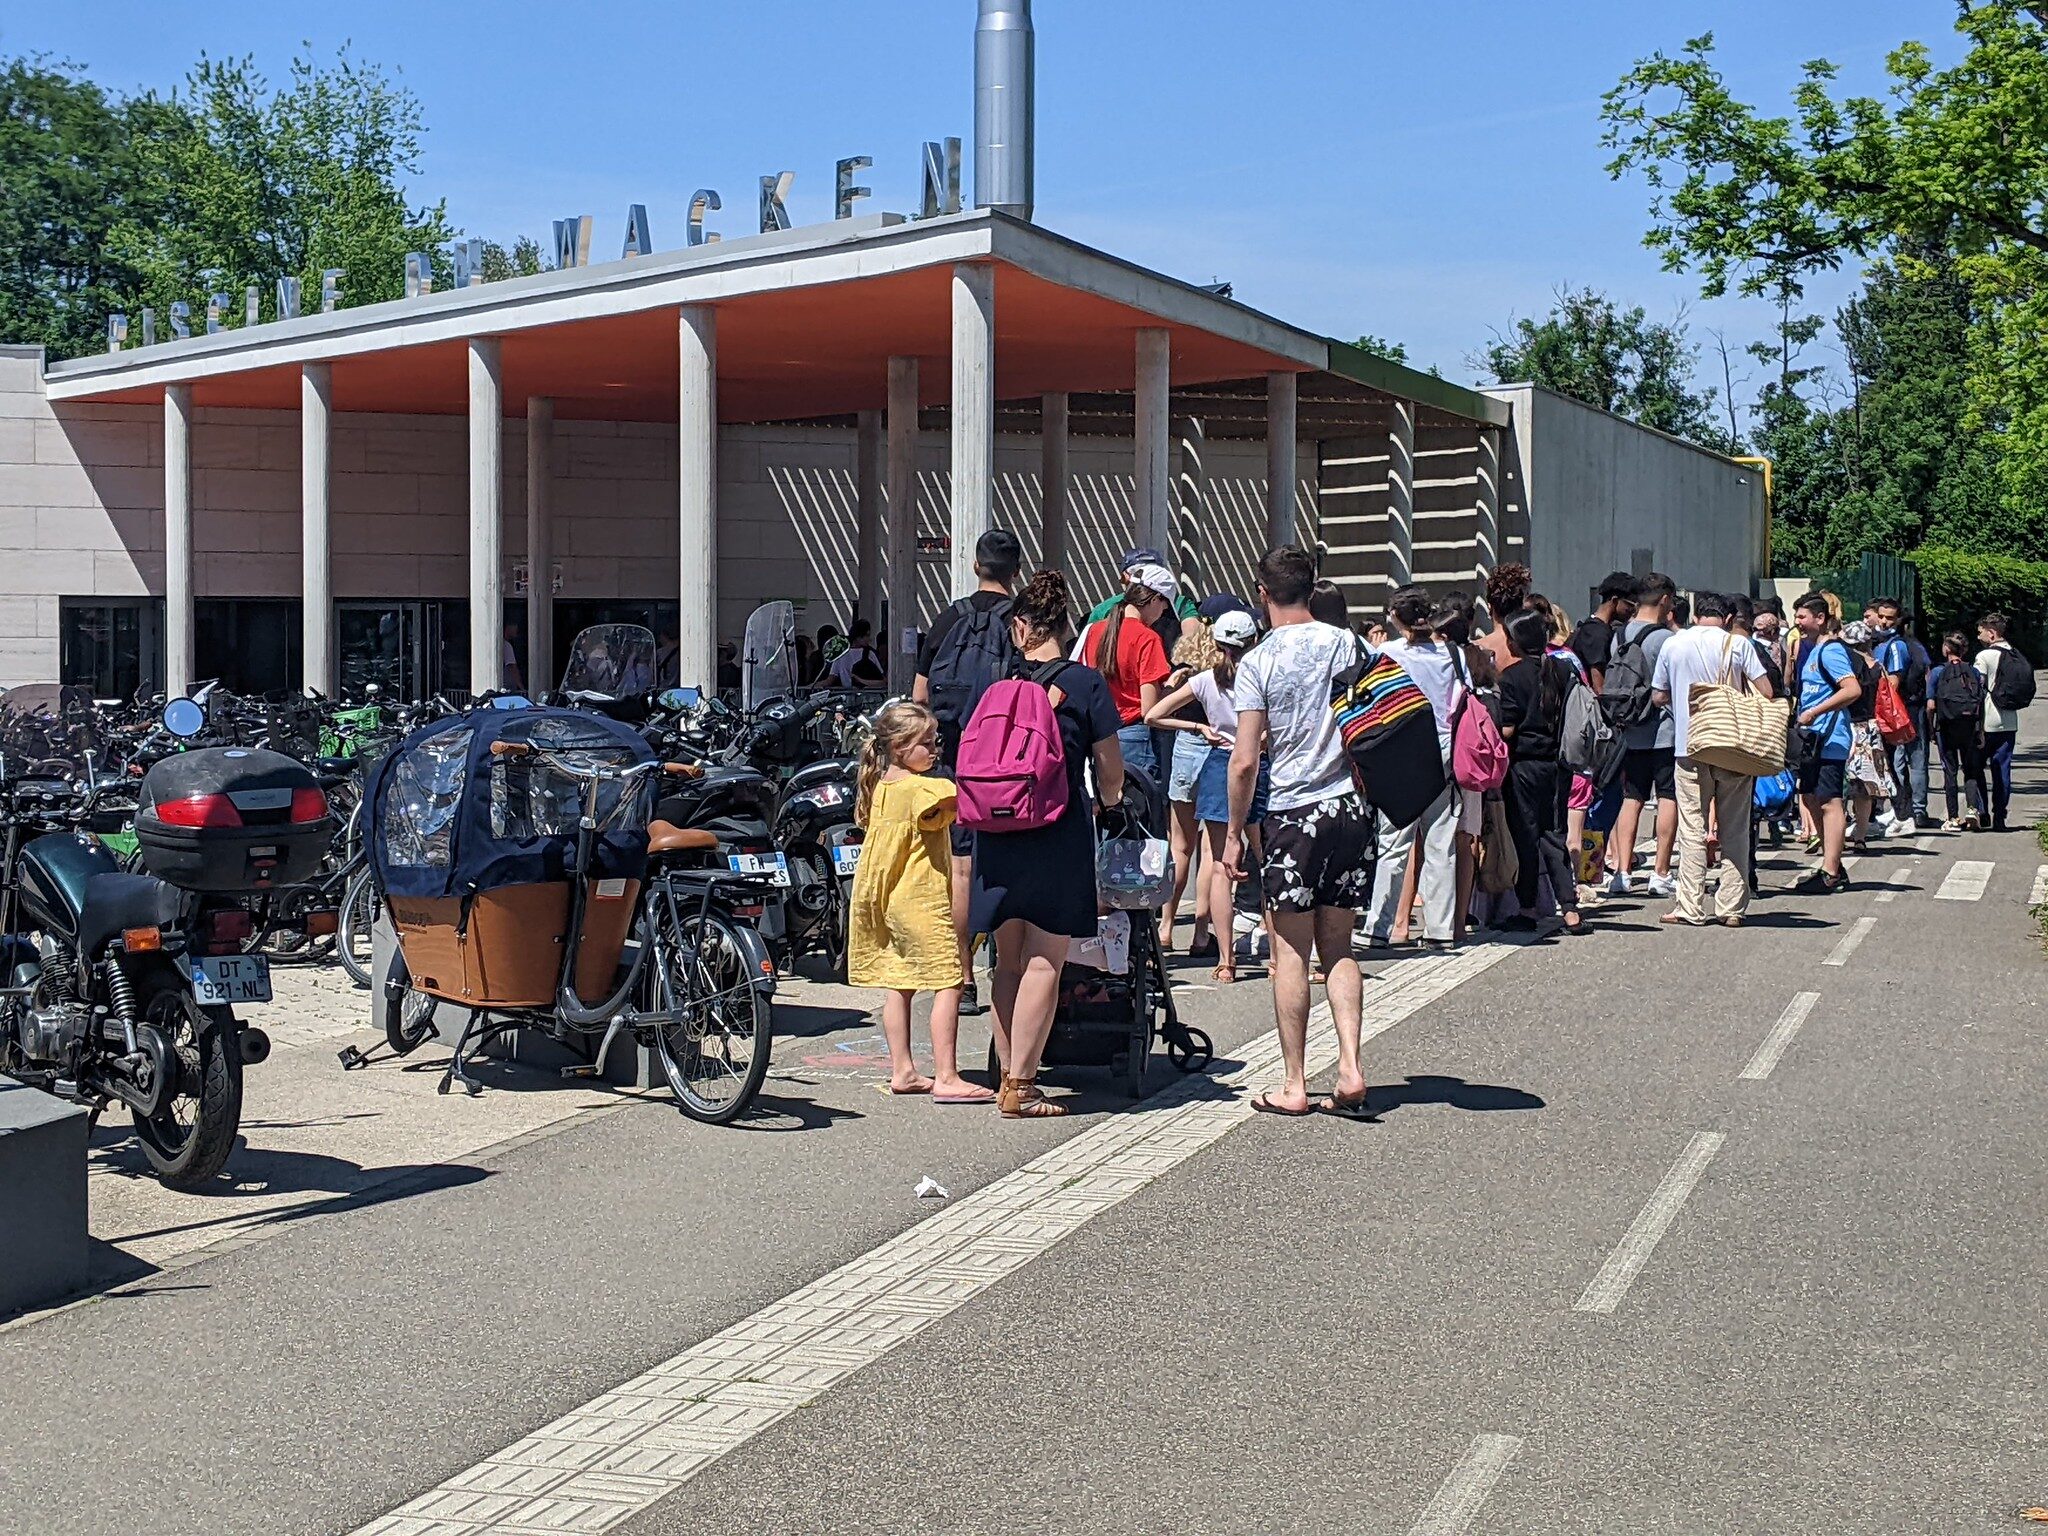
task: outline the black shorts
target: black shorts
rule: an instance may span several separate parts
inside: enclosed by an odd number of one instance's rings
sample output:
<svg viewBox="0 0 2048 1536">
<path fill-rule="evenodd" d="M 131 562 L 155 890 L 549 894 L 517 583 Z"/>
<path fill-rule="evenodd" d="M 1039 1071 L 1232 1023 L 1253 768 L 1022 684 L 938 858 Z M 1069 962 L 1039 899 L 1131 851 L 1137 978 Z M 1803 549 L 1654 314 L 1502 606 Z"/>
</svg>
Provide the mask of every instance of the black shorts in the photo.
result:
<svg viewBox="0 0 2048 1536">
<path fill-rule="evenodd" d="M 1675 749 L 1668 747 L 1626 749 L 1622 764 L 1625 799 L 1646 802 L 1652 798 L 1652 789 L 1659 800 L 1675 799 Z"/>
<path fill-rule="evenodd" d="M 1809 758 L 1800 765 L 1797 778 L 1799 792 L 1822 802 L 1843 800 L 1844 794 L 1846 765 L 1844 761 Z"/>
<path fill-rule="evenodd" d="M 1370 900 L 1376 848 L 1372 816 L 1354 791 L 1287 810 L 1270 810 L 1263 822 L 1263 894 L 1268 905 L 1279 912 L 1307 912 L 1320 907 L 1362 910 Z"/>
</svg>

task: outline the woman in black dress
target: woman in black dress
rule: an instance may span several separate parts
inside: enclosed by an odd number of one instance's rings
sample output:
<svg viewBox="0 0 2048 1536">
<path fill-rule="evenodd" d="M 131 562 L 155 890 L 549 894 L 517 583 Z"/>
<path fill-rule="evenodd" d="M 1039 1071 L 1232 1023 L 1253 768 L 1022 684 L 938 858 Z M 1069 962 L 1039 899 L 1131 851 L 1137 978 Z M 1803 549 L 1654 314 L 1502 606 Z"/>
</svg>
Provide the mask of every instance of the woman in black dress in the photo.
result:
<svg viewBox="0 0 2048 1536">
<path fill-rule="evenodd" d="M 1055 823 L 1037 829 L 976 835 L 970 906 L 970 932 L 994 934 L 997 952 L 993 983 L 994 1036 L 1004 1075 L 998 1105 L 1009 1118 L 1065 1115 L 1065 1106 L 1045 1098 L 1035 1079 L 1056 1011 L 1059 980 L 1071 939 L 1093 937 L 1097 930 L 1094 816 L 1082 774 L 1092 757 L 1096 790 L 1105 809 L 1122 802 L 1124 770 L 1117 734 L 1122 723 L 1103 677 L 1092 667 L 1062 660 L 1071 625 L 1068 585 L 1056 570 L 1036 573 L 1011 605 L 1011 636 L 1031 675 L 1047 686 L 1060 734 L 1068 782 L 1067 807 Z"/>
<path fill-rule="evenodd" d="M 1569 779 L 1558 760 L 1566 696 L 1579 679 L 1569 663 L 1547 654 L 1550 627 L 1541 613 L 1526 609 L 1509 616 L 1503 629 L 1515 660 L 1500 673 L 1501 732 L 1509 747 L 1509 771 L 1505 787 L 1510 827 L 1519 863 L 1517 892 L 1520 914 L 1503 926 L 1525 930 L 1534 928 L 1539 875 L 1548 875 L 1567 933 L 1579 933 L 1583 921 L 1576 908 L 1576 883 L 1564 843 Z"/>
</svg>

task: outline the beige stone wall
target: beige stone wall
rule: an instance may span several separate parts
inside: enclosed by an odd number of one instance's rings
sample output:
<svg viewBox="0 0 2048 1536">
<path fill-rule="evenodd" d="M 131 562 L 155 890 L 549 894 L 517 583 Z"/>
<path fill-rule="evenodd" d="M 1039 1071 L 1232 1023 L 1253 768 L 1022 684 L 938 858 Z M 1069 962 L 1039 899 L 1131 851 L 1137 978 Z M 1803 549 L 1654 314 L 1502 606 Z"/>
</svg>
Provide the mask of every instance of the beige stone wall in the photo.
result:
<svg viewBox="0 0 2048 1536">
<path fill-rule="evenodd" d="M 155 406 L 52 405 L 43 397 L 37 349 L 0 347 L 0 686 L 57 676 L 59 598 L 143 596 L 163 592 L 162 414 Z M 855 586 L 854 433 L 845 429 L 727 427 L 720 443 L 719 633 L 736 636 L 754 605 L 779 596 L 803 600 L 806 627 L 847 621 Z M 463 418 L 336 414 L 333 444 L 334 591 L 339 599 L 467 596 L 467 428 Z M 554 435 L 555 547 L 564 598 L 672 598 L 677 591 L 676 434 L 661 424 L 560 421 Z M 193 436 L 195 583 L 198 597 L 295 597 L 300 589 L 300 457 L 297 413 L 200 409 Z M 1180 522 L 1195 586 L 1249 591 L 1249 565 L 1263 543 L 1264 447 L 1258 442 L 1209 442 L 1182 493 L 1192 509 Z M 1073 497 L 1066 568 L 1080 593 L 1106 593 L 1116 555 L 1131 543 L 1133 481 L 1129 440 L 1075 437 L 1069 447 Z M 997 440 L 997 512 L 1037 559 L 1039 441 L 1006 434 Z M 919 446 L 919 532 L 939 535 L 947 522 L 948 449 L 944 433 L 926 433 Z M 525 423 L 505 422 L 505 548 L 509 562 L 525 553 Z M 943 562 L 920 567 L 923 620 L 947 601 Z M 1301 461 L 1303 528 L 1314 530 L 1315 446 L 1306 444 Z"/>
</svg>

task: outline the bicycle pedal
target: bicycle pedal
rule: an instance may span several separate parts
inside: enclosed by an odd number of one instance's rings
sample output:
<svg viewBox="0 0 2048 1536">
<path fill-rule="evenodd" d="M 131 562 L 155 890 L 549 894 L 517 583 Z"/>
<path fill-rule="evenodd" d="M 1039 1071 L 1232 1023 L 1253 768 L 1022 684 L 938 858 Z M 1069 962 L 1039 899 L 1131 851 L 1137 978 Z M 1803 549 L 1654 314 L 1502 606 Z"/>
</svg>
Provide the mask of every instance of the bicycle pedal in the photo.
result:
<svg viewBox="0 0 2048 1536">
<path fill-rule="evenodd" d="M 358 1047 L 351 1045 L 338 1052 L 338 1058 L 345 1071 L 351 1071 L 366 1068 L 369 1062 L 364 1052 Z"/>
</svg>

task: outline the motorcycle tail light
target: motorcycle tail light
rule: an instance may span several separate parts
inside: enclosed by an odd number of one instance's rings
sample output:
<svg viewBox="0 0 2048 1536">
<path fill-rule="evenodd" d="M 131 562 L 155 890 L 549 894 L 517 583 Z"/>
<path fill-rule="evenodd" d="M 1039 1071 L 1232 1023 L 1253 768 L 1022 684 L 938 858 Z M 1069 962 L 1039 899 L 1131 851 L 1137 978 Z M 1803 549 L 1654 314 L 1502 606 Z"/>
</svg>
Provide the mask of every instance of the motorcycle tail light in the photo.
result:
<svg viewBox="0 0 2048 1536">
<path fill-rule="evenodd" d="M 757 904 L 749 905 L 736 905 L 731 908 L 734 915 L 742 918 L 751 919 L 758 918 L 763 915 L 764 906 Z"/>
<path fill-rule="evenodd" d="M 328 803 L 326 793 L 318 786 L 297 788 L 293 791 L 290 809 L 290 819 L 294 824 L 322 820 L 328 813 Z"/>
<path fill-rule="evenodd" d="M 307 912 L 305 919 L 305 932 L 310 937 L 324 937 L 334 935 L 338 929 L 338 912 L 331 910 L 316 910 Z"/>
<path fill-rule="evenodd" d="M 209 947 L 217 952 L 222 951 L 235 952 L 252 936 L 254 929 L 253 915 L 243 908 L 227 908 L 210 914 L 208 926 Z"/>
<path fill-rule="evenodd" d="M 162 935 L 159 926 L 124 928 L 122 936 L 125 949 L 130 953 L 157 951 L 162 948 Z"/>
<path fill-rule="evenodd" d="M 156 802 L 155 811 L 160 821 L 168 825 L 191 828 L 238 828 L 243 825 L 241 815 L 227 794 L 213 793 Z"/>
</svg>

